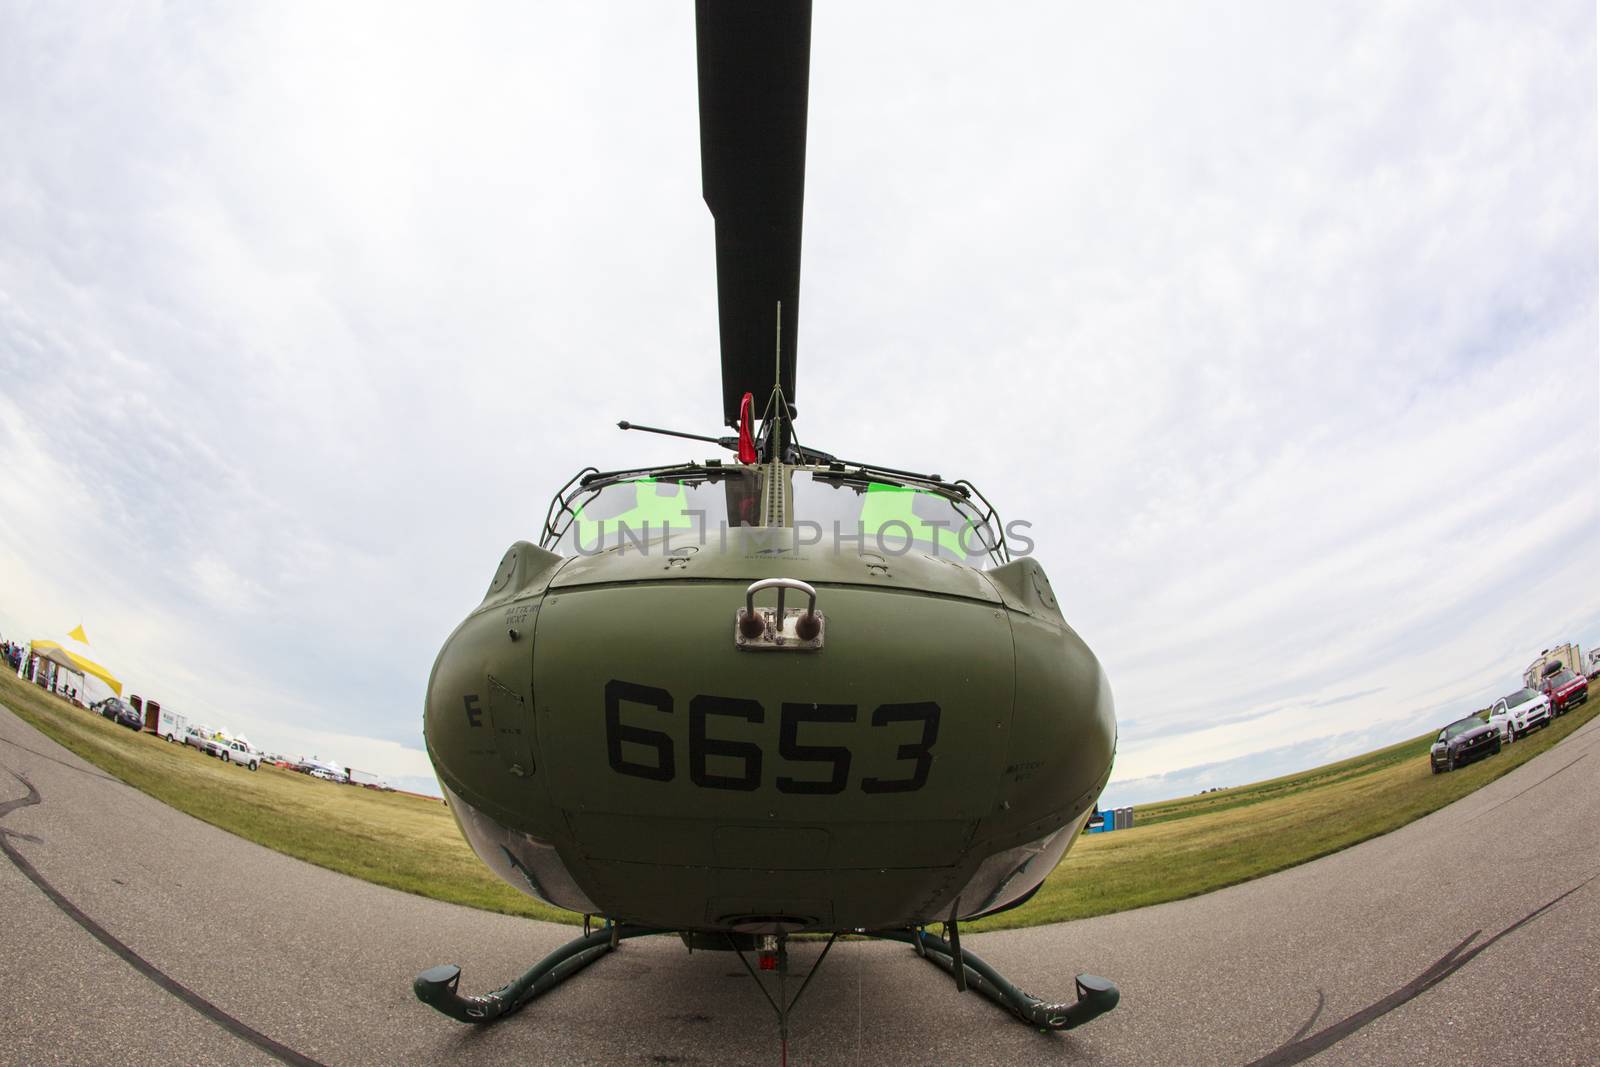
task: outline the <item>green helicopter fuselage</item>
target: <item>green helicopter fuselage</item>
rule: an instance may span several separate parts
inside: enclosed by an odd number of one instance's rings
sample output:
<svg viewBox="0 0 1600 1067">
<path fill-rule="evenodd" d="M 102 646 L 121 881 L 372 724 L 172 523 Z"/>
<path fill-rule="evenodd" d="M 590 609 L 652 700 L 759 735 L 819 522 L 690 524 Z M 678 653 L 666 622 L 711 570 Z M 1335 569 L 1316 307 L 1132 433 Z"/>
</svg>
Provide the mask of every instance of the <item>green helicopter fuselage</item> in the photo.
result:
<svg viewBox="0 0 1600 1067">
<path fill-rule="evenodd" d="M 1095 656 L 1064 620 L 1043 570 L 1030 558 L 1007 559 L 991 512 L 985 515 L 961 486 L 843 469 L 842 464 L 693 465 L 591 478 L 554 506 L 540 546 L 520 541 L 507 552 L 484 599 L 446 641 L 430 676 L 424 717 L 428 752 L 465 838 L 488 865 L 513 886 L 563 908 L 666 929 L 756 932 L 895 928 L 992 912 L 1028 897 L 1072 845 L 1108 779 L 1117 735 L 1109 687 Z"/>
</svg>

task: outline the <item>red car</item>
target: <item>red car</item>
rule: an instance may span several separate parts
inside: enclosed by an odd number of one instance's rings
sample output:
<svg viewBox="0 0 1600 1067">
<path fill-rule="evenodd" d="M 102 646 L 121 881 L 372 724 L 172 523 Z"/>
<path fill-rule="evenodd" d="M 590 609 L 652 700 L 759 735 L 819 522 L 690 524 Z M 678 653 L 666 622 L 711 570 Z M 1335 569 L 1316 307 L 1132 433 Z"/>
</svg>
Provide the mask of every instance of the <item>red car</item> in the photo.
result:
<svg viewBox="0 0 1600 1067">
<path fill-rule="evenodd" d="M 1542 691 L 1549 697 L 1551 717 L 1563 714 L 1571 708 L 1586 702 L 1588 694 L 1588 684 L 1586 679 L 1569 669 L 1563 669 L 1545 678 L 1542 683 Z"/>
</svg>

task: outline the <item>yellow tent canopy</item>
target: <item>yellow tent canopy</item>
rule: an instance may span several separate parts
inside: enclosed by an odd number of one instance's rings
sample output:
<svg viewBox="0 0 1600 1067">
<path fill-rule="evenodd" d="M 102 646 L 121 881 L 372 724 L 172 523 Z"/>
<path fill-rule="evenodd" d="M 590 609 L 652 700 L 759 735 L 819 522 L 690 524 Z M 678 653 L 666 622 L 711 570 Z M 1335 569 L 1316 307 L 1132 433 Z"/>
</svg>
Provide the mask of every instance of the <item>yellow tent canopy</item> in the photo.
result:
<svg viewBox="0 0 1600 1067">
<path fill-rule="evenodd" d="M 30 641 L 31 652 L 71 671 L 94 676 L 105 684 L 119 697 L 122 692 L 122 683 L 104 667 L 90 659 L 81 652 L 54 641 L 44 640 Z M 73 634 L 80 634 L 82 630 L 81 625 Z"/>
</svg>

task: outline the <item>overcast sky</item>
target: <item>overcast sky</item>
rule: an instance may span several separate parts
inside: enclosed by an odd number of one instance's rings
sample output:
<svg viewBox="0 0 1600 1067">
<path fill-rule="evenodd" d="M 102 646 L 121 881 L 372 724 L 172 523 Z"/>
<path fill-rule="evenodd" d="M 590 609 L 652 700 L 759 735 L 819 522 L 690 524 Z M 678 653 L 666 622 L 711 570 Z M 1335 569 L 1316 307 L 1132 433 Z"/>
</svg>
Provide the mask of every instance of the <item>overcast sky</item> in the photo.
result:
<svg viewBox="0 0 1600 1067">
<path fill-rule="evenodd" d="M 1597 335 L 1596 33 L 1593 3 L 1006 4 L 820 3 L 814 18 L 798 391 L 805 440 L 833 452 L 973 479 L 1009 518 L 1025 518 L 1066 613 L 1108 669 L 1122 731 L 1110 802 L 1125 803 L 1270 776 L 1411 736 L 1513 689 L 1532 655 L 1561 640 L 1600 644 L 1600 351 Z M 711 217 L 701 202 L 692 4 L 625 4 L 0 5 L 0 634 L 56 637 L 82 621 L 97 652 L 139 691 L 292 755 L 317 753 L 415 785 L 432 784 L 419 729 L 426 676 L 443 638 L 480 597 L 506 545 L 534 537 L 550 494 L 577 469 L 701 458 L 704 450 L 614 430 L 619 417 L 715 434 L 719 416 Z"/>
</svg>

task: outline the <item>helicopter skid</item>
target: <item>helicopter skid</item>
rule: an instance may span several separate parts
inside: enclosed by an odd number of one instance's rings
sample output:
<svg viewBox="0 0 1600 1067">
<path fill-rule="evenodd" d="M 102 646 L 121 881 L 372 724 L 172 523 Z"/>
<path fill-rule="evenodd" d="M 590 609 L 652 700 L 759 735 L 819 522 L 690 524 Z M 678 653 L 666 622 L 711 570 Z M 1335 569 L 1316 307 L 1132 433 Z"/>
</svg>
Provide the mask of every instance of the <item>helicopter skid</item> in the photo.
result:
<svg viewBox="0 0 1600 1067">
<path fill-rule="evenodd" d="M 417 999 L 459 1022 L 484 1025 L 512 1014 L 614 949 L 625 938 L 668 932 L 647 926 L 609 925 L 565 943 L 508 986 L 484 995 L 463 995 L 458 992 L 460 968 L 452 964 L 436 966 L 417 976 L 413 986 Z M 922 956 L 957 977 L 958 990 L 973 989 L 1007 1010 L 1024 1024 L 1046 1031 L 1071 1030 L 1115 1008 L 1121 996 L 1115 985 L 1104 978 L 1083 974 L 1076 977 L 1077 1001 L 1071 1004 L 1046 1002 L 1017 988 L 980 957 L 960 947 L 958 937 L 950 941 L 921 929 L 866 931 L 871 938 L 899 941 L 912 945 Z M 791 1000 L 773 1004 L 786 1038 L 788 1014 L 800 993 Z M 833 943 L 832 939 L 812 970 L 813 975 Z M 958 956 L 964 962 L 959 975 L 954 964 Z M 780 972 L 787 967 L 780 948 Z"/>
<path fill-rule="evenodd" d="M 873 931 L 869 936 L 912 944 L 923 957 L 956 977 L 958 990 L 972 988 L 1008 1011 L 1020 1021 L 1043 1031 L 1072 1029 L 1116 1008 L 1121 994 L 1112 982 L 1097 976 L 1081 974 L 1076 977 L 1077 1001 L 1071 1004 L 1045 1002 L 1017 988 L 986 962 L 968 950 L 961 948 L 957 938 L 953 943 L 923 930 Z M 957 955 L 964 961 L 962 972 L 958 976 L 954 962 Z"/>
<path fill-rule="evenodd" d="M 463 995 L 458 992 L 460 968 L 452 964 L 436 966 L 418 975 L 412 986 L 419 1000 L 440 1012 L 463 1023 L 488 1024 L 515 1012 L 613 950 L 623 939 L 664 932 L 650 927 L 609 925 L 570 941 L 553 951 L 519 978 L 498 990 L 482 995 Z"/>
</svg>

